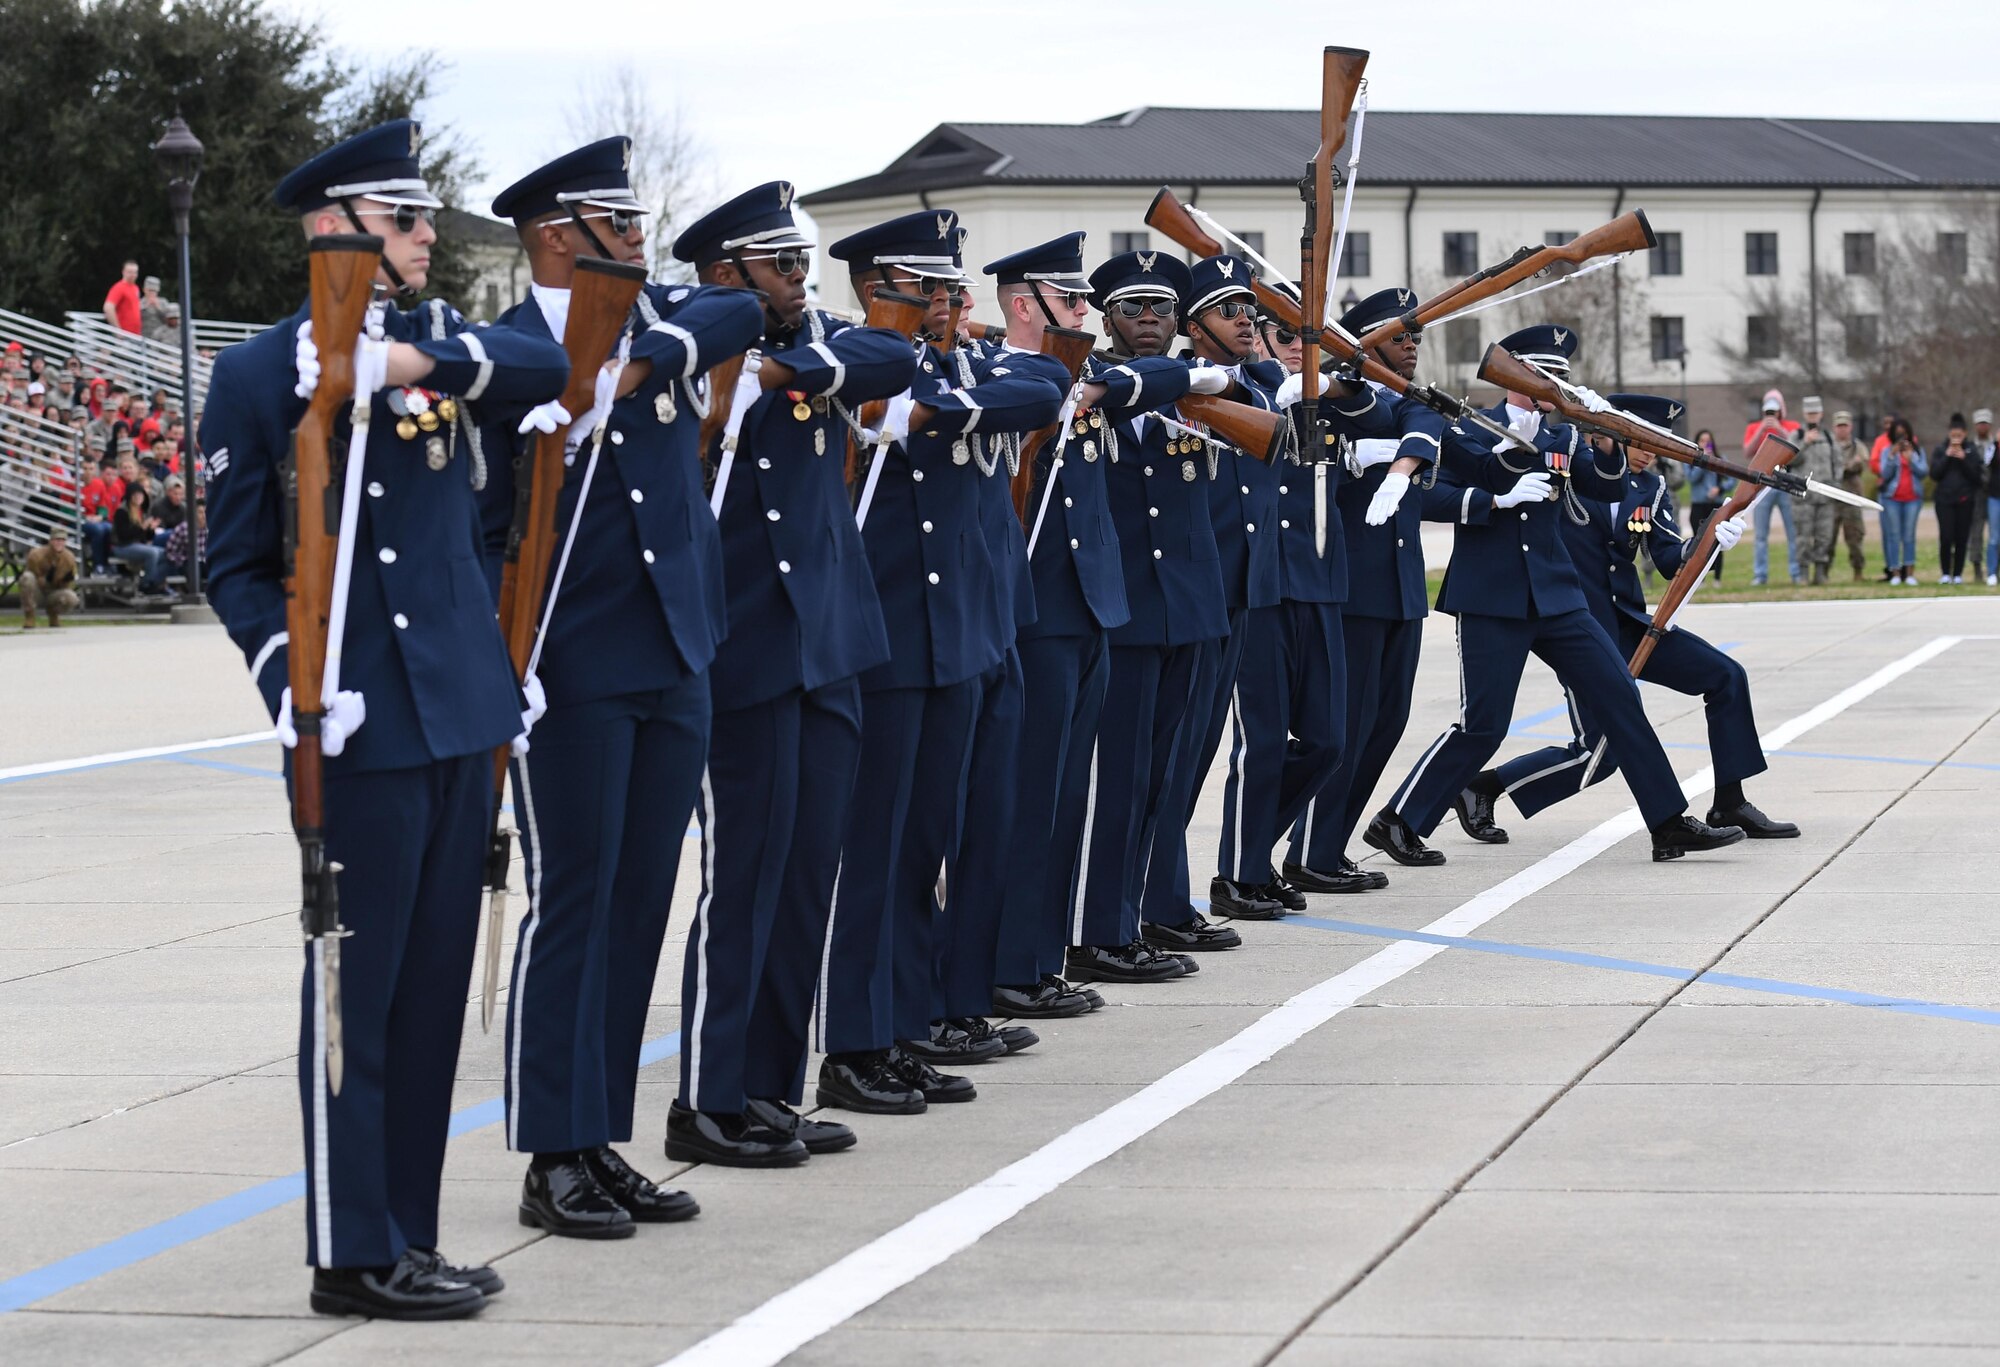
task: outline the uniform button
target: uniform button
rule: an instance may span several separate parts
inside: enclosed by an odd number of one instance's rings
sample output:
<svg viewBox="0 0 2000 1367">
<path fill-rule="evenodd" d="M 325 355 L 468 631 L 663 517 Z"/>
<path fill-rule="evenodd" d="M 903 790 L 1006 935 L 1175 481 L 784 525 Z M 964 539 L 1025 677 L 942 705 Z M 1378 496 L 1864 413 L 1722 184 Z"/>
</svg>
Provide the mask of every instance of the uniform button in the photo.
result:
<svg viewBox="0 0 2000 1367">
<path fill-rule="evenodd" d="M 395 562 L 397 558 L 397 553 L 392 548 L 382 548 L 378 553 L 378 557 L 381 562 L 385 564 L 391 564 Z"/>
<path fill-rule="evenodd" d="M 771 468 L 771 463 L 768 457 L 759 457 L 757 461 L 757 467 L 761 470 L 767 470 Z"/>
<path fill-rule="evenodd" d="M 920 483 L 924 480 L 924 473 L 921 469 L 912 471 L 912 481 Z"/>
<path fill-rule="evenodd" d="M 1073 550 L 1080 549 L 1080 541 L 1074 538 L 1069 542 Z"/>
<path fill-rule="evenodd" d="M 637 488 L 630 491 L 631 501 L 635 503 L 643 503 L 644 499 L 643 492 Z"/>
<path fill-rule="evenodd" d="M 614 445 L 622 445 L 623 439 L 623 433 L 615 430 L 610 435 L 610 439 Z"/>
<path fill-rule="evenodd" d="M 1143 467 L 1143 475 L 1150 477 L 1153 473 L 1153 467 L 1150 465 Z"/>
<path fill-rule="evenodd" d="M 1288 519 L 1281 519 L 1281 529 L 1289 529 L 1291 525 Z"/>
<path fill-rule="evenodd" d="M 788 574 L 792 571 L 788 560 L 781 560 L 777 563 L 781 574 Z"/>
<path fill-rule="evenodd" d="M 1156 507 L 1149 507 L 1148 512 L 1149 516 L 1157 518 L 1159 515 L 1159 509 Z"/>
<path fill-rule="evenodd" d="M 1240 493 L 1246 496 L 1251 493 L 1249 486 L 1240 486 Z"/>
<path fill-rule="evenodd" d="M 1255 523 L 1246 523 L 1246 533 L 1254 533 L 1256 529 Z"/>
<path fill-rule="evenodd" d="M 367 485 L 367 491 L 371 497 L 379 498 L 384 495 L 384 488 L 380 482 L 372 481 Z"/>
<path fill-rule="evenodd" d="M 1065 508 L 1073 508 L 1073 499 L 1065 496 L 1064 503 Z"/>
<path fill-rule="evenodd" d="M 781 514 L 779 510 L 775 509 L 769 509 L 766 514 L 767 520 L 774 523 L 781 520 Z"/>
<path fill-rule="evenodd" d="M 927 576 L 928 582 L 932 585 L 936 585 L 940 583 L 940 576 L 935 572 L 930 572 Z"/>
<path fill-rule="evenodd" d="M 655 563 L 655 554 L 649 549 L 642 550 L 642 557 L 645 562 L 650 565 Z"/>
<path fill-rule="evenodd" d="M 409 620 L 406 615 L 399 612 L 392 619 L 395 626 L 399 629 L 406 629 L 409 624 Z"/>
<path fill-rule="evenodd" d="M 927 534 L 933 532 L 933 523 L 929 520 L 924 520 L 921 525 L 923 532 Z"/>
<path fill-rule="evenodd" d="M 1398 537 L 1397 544 L 1398 548 L 1402 548 L 1406 545 L 1404 539 Z"/>
<path fill-rule="evenodd" d="M 1156 548 L 1151 552 L 1154 559 L 1158 560 L 1162 558 L 1163 554 L 1162 550 Z"/>
<path fill-rule="evenodd" d="M 1282 485 L 1279 488 L 1279 492 L 1282 496 L 1289 493 L 1288 486 Z"/>
<path fill-rule="evenodd" d="M 1524 552 L 1528 552 L 1530 548 L 1527 544 L 1522 544 L 1521 548 Z"/>
<path fill-rule="evenodd" d="M 1519 514 L 1520 520 L 1524 521 L 1528 520 L 1528 513 L 1524 511 Z"/>
</svg>

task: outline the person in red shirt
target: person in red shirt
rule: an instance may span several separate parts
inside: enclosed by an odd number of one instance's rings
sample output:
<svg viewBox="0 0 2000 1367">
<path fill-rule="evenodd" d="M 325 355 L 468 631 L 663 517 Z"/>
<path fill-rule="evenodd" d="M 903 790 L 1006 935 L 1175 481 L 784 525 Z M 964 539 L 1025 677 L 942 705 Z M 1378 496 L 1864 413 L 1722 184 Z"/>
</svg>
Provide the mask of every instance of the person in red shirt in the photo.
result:
<svg viewBox="0 0 2000 1367">
<path fill-rule="evenodd" d="M 101 575 L 109 572 L 109 555 L 112 517 L 123 502 L 125 483 L 117 474 L 114 463 L 107 460 L 100 465 L 98 475 L 86 484 L 83 492 L 84 532 L 92 569 Z"/>
<path fill-rule="evenodd" d="M 1794 512 L 1791 495 L 1771 489 L 1756 501 L 1752 516 L 1754 528 L 1753 584 L 1761 586 L 1768 581 L 1769 531 L 1772 512 L 1778 512 L 1784 525 L 1789 576 L 1793 583 L 1800 583 L 1799 541 L 1795 531 Z M 1746 463 L 1762 443 L 1767 433 L 1774 433 L 1797 444 L 1802 430 L 1800 424 L 1786 418 L 1783 394 L 1775 388 L 1763 395 L 1760 418 L 1746 425 L 1742 447 Z"/>
<path fill-rule="evenodd" d="M 112 286 L 105 299 L 103 309 L 107 322 L 115 328 L 135 335 L 141 332 L 141 298 L 138 286 L 139 267 L 136 261 L 128 260 L 123 263 L 120 280 Z"/>
</svg>

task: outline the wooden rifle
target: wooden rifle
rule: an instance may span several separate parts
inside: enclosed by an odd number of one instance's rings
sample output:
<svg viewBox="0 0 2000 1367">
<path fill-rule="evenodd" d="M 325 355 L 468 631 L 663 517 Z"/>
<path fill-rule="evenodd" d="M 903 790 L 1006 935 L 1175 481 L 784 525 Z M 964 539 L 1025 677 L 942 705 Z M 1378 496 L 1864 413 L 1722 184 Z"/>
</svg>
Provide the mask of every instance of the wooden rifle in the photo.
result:
<svg viewBox="0 0 2000 1367">
<path fill-rule="evenodd" d="M 1633 653 L 1628 667 L 1632 677 L 1639 677 L 1659 641 L 1665 637 L 1675 617 L 1698 586 L 1713 561 L 1717 546 L 1717 530 L 1722 523 L 1742 513 L 1760 494 L 1763 486 L 1753 481 L 1741 481 L 1725 503 L 1712 512 L 1699 531 L 1679 570 L 1662 594 L 1645 635 Z M 1798 449 L 1776 434 L 1768 434 L 1750 459 L 1750 468 L 1768 473 L 1782 468 L 1796 457 Z"/>
<path fill-rule="evenodd" d="M 565 443 L 568 425 L 549 433 L 536 433 L 515 463 L 514 508 L 500 584 L 498 619 L 518 679 L 526 679 L 542 612 L 544 594 L 557 539 L 556 512 L 565 474 Z M 643 265 L 580 256 L 577 260 L 563 342 L 570 373 L 560 401 L 571 414 L 581 416 L 594 406 L 599 372 L 616 344 L 647 276 Z M 499 810 L 504 796 L 510 745 L 498 746 L 493 761 L 494 804 L 485 872 L 489 897 L 485 969 L 481 1007 L 482 1027 L 489 1031 L 495 1010 L 512 832 L 501 826 Z M 580 501 L 573 516 L 584 513 Z"/>
<path fill-rule="evenodd" d="M 1331 446 L 1336 439 L 1319 418 L 1320 373 L 1319 368 L 1320 335 L 1325 325 L 1326 299 L 1333 231 L 1333 192 L 1338 175 L 1332 161 L 1345 143 L 1349 119 L 1369 56 L 1366 51 L 1328 46 L 1323 49 L 1319 141 L 1298 187 L 1306 208 L 1301 238 L 1302 368 L 1303 385 L 1298 420 L 1300 448 L 1308 460 L 1318 460 L 1323 445 Z"/>
<path fill-rule="evenodd" d="M 341 866 L 326 860 L 322 726 L 326 714 L 322 699 L 341 499 L 332 479 L 332 446 L 337 420 L 355 393 L 354 348 L 367 317 L 384 244 L 378 235 L 317 235 L 309 245 L 311 320 L 322 373 L 294 435 L 287 486 L 287 574 L 285 580 L 288 678 L 297 740 L 291 756 L 293 824 L 300 851 L 302 886 L 301 924 L 313 956 L 314 989 L 321 1018 L 314 1047 L 323 1054 L 329 1089 L 338 1095 L 344 1076 L 344 1036 L 340 989 L 340 941 L 347 933 L 340 921 L 337 878 Z"/>
<path fill-rule="evenodd" d="M 1417 331 L 1439 319 L 1505 292 L 1515 285 L 1560 264 L 1579 265 L 1595 258 L 1657 247 L 1657 239 L 1643 211 L 1635 209 L 1562 245 L 1522 248 L 1505 261 L 1478 272 L 1410 310 L 1402 316 L 1379 325 L 1358 339 L 1364 349 L 1381 345 L 1402 331 Z"/>
<path fill-rule="evenodd" d="M 1176 401 L 1174 407 L 1182 418 L 1203 425 L 1224 441 L 1270 465 L 1287 449 L 1291 424 L 1283 415 L 1252 405 L 1208 395 L 1189 394 Z"/>
<path fill-rule="evenodd" d="M 1047 327 L 1044 331 L 1039 351 L 1062 362 L 1070 378 L 1065 402 L 1056 422 L 1030 433 L 1023 441 L 1018 469 L 1012 477 L 1010 490 L 1017 512 L 1025 527 L 1029 525 L 1029 509 L 1034 481 L 1034 470 L 1040 451 L 1061 432 L 1077 410 L 1073 401 L 1084 366 L 1093 350 L 1094 340 L 1089 334 L 1073 329 Z"/>
<path fill-rule="evenodd" d="M 863 325 L 896 331 L 914 344 L 922 330 L 929 311 L 929 300 L 883 288 L 871 294 Z M 876 399 L 865 402 L 856 416 L 861 425 L 872 430 L 879 429 L 886 418 L 889 399 Z M 853 489 L 857 473 L 859 439 L 851 429 L 846 438 L 843 478 L 849 490 Z"/>
</svg>

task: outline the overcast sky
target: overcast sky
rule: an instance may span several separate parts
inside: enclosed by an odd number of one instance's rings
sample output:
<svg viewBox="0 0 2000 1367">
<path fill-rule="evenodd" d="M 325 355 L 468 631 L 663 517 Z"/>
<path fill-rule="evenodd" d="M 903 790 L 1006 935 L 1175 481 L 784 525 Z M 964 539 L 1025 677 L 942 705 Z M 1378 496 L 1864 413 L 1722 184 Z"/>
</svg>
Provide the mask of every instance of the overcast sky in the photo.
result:
<svg viewBox="0 0 2000 1367">
<path fill-rule="evenodd" d="M 661 108 L 679 107 L 711 156 L 714 185 L 723 195 L 780 176 L 811 190 L 876 171 L 941 121 L 1078 122 L 1142 105 L 1314 107 L 1322 44 L 1368 48 L 1371 109 L 1707 114 L 2000 121 L 2000 4 L 1959 0 L 1886 6 L 1849 0 L 1679 0 L 1667 7 L 1409 0 L 1372 4 L 1170 0 L 1089 5 L 1072 0 L 1011 0 L 1003 5 L 845 3 L 811 8 L 746 0 L 552 4 L 501 0 L 266 0 L 282 12 L 318 19 L 333 43 L 355 57 L 417 45 L 437 48 L 451 65 L 441 95 L 420 116 L 458 127 L 487 169 L 482 198 L 566 146 L 561 112 L 592 74 L 621 61 L 637 65 Z"/>
</svg>

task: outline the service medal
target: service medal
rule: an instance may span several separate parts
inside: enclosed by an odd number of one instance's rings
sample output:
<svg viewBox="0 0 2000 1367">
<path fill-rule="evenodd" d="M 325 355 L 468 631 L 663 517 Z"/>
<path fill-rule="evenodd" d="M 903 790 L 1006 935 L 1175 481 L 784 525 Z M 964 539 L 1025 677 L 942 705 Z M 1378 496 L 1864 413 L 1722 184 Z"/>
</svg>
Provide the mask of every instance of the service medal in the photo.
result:
<svg viewBox="0 0 2000 1367">
<path fill-rule="evenodd" d="M 1079 437 L 1085 436 L 1089 430 L 1089 426 L 1084 419 L 1078 418 L 1075 422 L 1072 431 L 1072 435 Z"/>
<path fill-rule="evenodd" d="M 654 404 L 656 419 L 663 424 L 668 424 L 674 421 L 676 414 L 676 404 L 670 387 L 657 395 Z"/>
<path fill-rule="evenodd" d="M 443 396 L 437 402 L 435 410 L 442 421 L 448 423 L 456 421 L 458 414 L 458 408 L 455 400 L 448 396 Z"/>
<path fill-rule="evenodd" d="M 1090 410 L 1088 417 L 1089 426 L 1094 429 L 1102 428 L 1104 420 L 1101 413 L 1095 410 Z"/>
<path fill-rule="evenodd" d="M 793 405 L 792 414 L 797 421 L 807 421 L 812 415 L 812 408 L 805 400 L 800 400 Z"/>
<path fill-rule="evenodd" d="M 399 416 L 405 415 L 411 411 L 406 403 L 403 389 L 390 389 L 387 394 L 386 403 L 391 412 Z"/>
<path fill-rule="evenodd" d="M 417 426 L 426 433 L 435 432 L 440 426 L 439 420 L 435 412 L 427 408 L 418 415 L 416 419 Z"/>
<path fill-rule="evenodd" d="M 1194 482 L 1198 476 L 1194 461 L 1184 461 L 1182 468 L 1182 477 L 1185 482 Z"/>
<path fill-rule="evenodd" d="M 811 399 L 810 404 L 812 410 L 816 415 L 825 416 L 828 412 L 828 400 L 822 395 L 816 395 Z"/>
<path fill-rule="evenodd" d="M 396 432 L 398 437 L 405 441 L 413 440 L 418 434 L 418 425 L 412 418 L 404 416 L 396 423 Z"/>
<path fill-rule="evenodd" d="M 433 435 L 427 440 L 425 448 L 427 467 L 433 471 L 443 471 L 448 461 L 448 452 L 446 444 L 442 437 Z"/>
<path fill-rule="evenodd" d="M 421 389 L 410 388 L 403 391 L 407 408 L 409 412 L 420 416 L 431 411 L 432 406 L 428 397 Z"/>
</svg>

